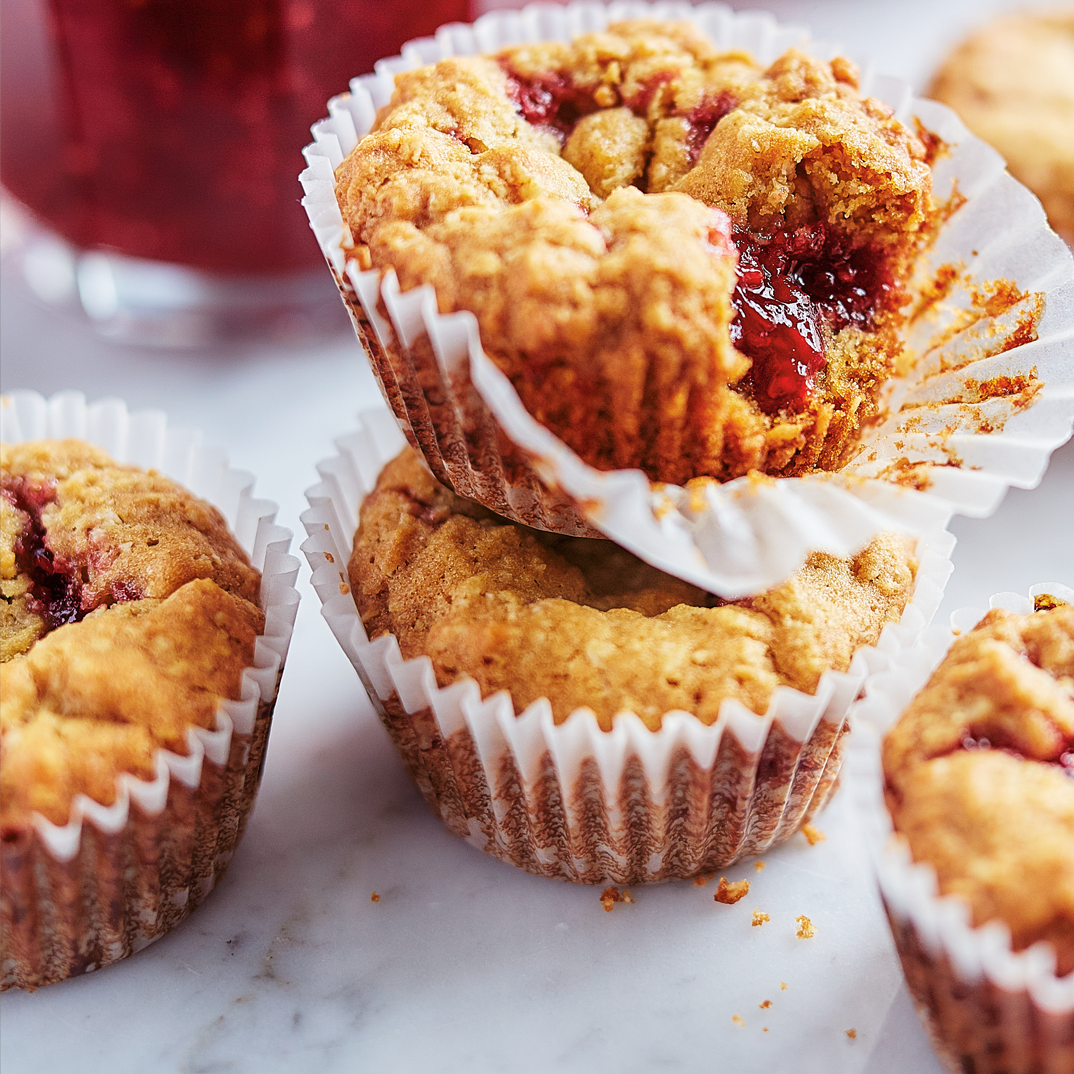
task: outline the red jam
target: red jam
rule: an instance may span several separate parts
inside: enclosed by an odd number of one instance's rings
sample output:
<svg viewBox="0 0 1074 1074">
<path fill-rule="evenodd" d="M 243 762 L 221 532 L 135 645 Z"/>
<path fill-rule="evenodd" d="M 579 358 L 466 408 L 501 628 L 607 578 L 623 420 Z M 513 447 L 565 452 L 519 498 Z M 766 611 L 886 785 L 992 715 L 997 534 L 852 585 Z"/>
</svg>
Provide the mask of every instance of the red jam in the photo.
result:
<svg viewBox="0 0 1074 1074">
<path fill-rule="evenodd" d="M 465 0 L 133 0 L 5 0 L 0 5 L 0 108 L 3 131 L 0 166 L 3 185 L 59 234 L 76 244 L 230 273 L 271 273 L 323 268 L 323 260 L 299 201 L 300 148 L 310 141 L 309 125 L 325 115 L 325 101 L 380 58 L 395 54 L 407 39 L 433 33 L 440 24 L 471 17 Z"/>
<path fill-rule="evenodd" d="M 55 497 L 55 486 L 51 484 L 32 484 L 26 481 L 4 479 L 2 494 L 11 504 L 29 516 L 29 520 L 14 544 L 17 569 L 31 579 L 30 600 L 31 609 L 43 619 L 48 630 L 79 620 L 86 610 L 82 608 L 81 593 L 82 589 L 80 573 L 76 567 L 58 560 L 48 547 L 40 513 Z"/>
<path fill-rule="evenodd" d="M 751 391 L 760 408 L 771 415 L 782 410 L 800 411 L 806 408 L 818 374 L 827 360 L 822 326 L 836 331 L 851 325 L 867 330 L 873 327 L 876 313 L 886 305 L 893 291 L 890 278 L 877 250 L 868 246 L 851 249 L 846 239 L 819 224 L 790 231 L 779 231 L 770 236 L 754 236 L 739 228 L 734 237 L 739 254 L 739 278 L 732 300 L 737 312 L 731 327 L 732 342 L 754 362 L 749 375 Z"/>
<path fill-rule="evenodd" d="M 737 102 L 728 92 L 722 92 L 714 98 L 707 98 L 684 116 L 689 125 L 686 140 L 686 151 L 690 166 L 696 165 L 703 148 L 713 130 L 720 120 L 735 108 Z"/>
<path fill-rule="evenodd" d="M 536 78 L 527 78 L 508 71 L 508 96 L 516 105 L 522 118 L 533 125 L 551 131 L 563 145 L 571 131 L 580 118 L 597 110 L 597 106 L 589 94 L 574 87 L 570 79 L 555 72 L 548 73 Z"/>
</svg>

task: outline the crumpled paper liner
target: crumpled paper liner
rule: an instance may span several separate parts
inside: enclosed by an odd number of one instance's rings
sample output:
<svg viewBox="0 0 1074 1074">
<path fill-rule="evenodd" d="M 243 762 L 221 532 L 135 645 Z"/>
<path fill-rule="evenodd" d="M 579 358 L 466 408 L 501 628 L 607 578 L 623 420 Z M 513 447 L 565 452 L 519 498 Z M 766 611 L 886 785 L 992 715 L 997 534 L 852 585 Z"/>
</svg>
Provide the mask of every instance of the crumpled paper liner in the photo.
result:
<svg viewBox="0 0 1074 1074">
<path fill-rule="evenodd" d="M 63 391 L 47 400 L 29 391 L 0 397 L 0 436 L 5 442 L 74 436 L 100 445 L 118 461 L 158 469 L 222 509 L 235 535 L 262 573 L 261 597 L 266 619 L 264 634 L 256 641 L 253 666 L 243 672 L 240 700 L 221 702 L 214 729 L 190 728 L 186 756 L 158 749 L 155 778 L 148 782 L 125 773 L 117 779 L 117 801 L 108 808 L 81 794 L 74 800 L 69 823 L 58 827 L 40 815 L 0 844 L 0 938 L 2 942 L 0 988 L 34 988 L 88 972 L 135 953 L 176 926 L 199 905 L 221 878 L 244 830 L 259 785 L 272 712 L 298 606 L 298 560 L 288 553 L 292 532 L 274 523 L 277 504 L 252 497 L 253 476 L 228 468 L 222 450 L 202 446 L 199 432 L 168 425 L 162 412 L 128 412 L 124 402 L 110 398 L 88 406 L 80 393 Z"/>
<path fill-rule="evenodd" d="M 690 19 L 723 48 L 745 48 L 766 63 L 794 44 L 827 58 L 837 50 L 761 13 L 736 13 L 719 4 L 580 3 L 485 14 L 471 26 L 452 24 L 410 44 L 328 103 L 329 117 L 314 126 L 303 174 L 304 205 L 387 401 L 436 476 L 462 494 L 524 524 L 579 535 L 601 532 L 662 569 L 729 598 L 778 584 L 800 565 L 810 549 L 847 555 L 883 529 L 920 533 L 944 526 L 952 513 L 990 515 L 1009 486 L 1034 487 L 1052 451 L 1069 437 L 1074 416 L 1074 262 L 1068 249 L 1049 228 L 1038 200 L 1006 173 L 1001 159 L 942 105 L 912 97 L 908 84 L 863 70 L 862 91 L 887 101 L 904 121 L 916 117 L 951 147 L 934 164 L 934 184 L 941 200 L 956 187 L 965 204 L 947 219 L 915 280 L 915 316 L 905 331 L 907 349 L 916 359 L 912 372 L 888 385 L 887 420 L 864 432 L 856 457 L 837 473 L 759 482 L 744 478 L 687 489 L 655 485 L 639 470 L 602 472 L 590 467 L 526 412 L 509 381 L 483 352 L 475 318 L 465 311 L 441 317 L 431 285 L 400 294 L 394 272 L 360 271 L 346 259 L 349 242 L 334 195 L 334 171 L 390 98 L 395 73 L 454 55 L 493 51 L 525 40 L 566 39 L 626 17 Z M 1011 279 L 1026 296 L 996 315 L 981 301 L 991 280 Z M 1047 299 L 1036 341 L 1014 346 L 1036 318 L 1042 293 Z M 940 295 L 934 282 L 952 265 L 954 273 Z"/>
<path fill-rule="evenodd" d="M 357 671 L 416 784 L 449 829 L 494 856 L 532 872 L 573 881 L 629 883 L 696 876 L 782 843 L 822 808 L 837 778 L 846 734 L 845 716 L 873 662 L 877 649 L 859 650 L 848 672 L 825 672 L 815 697 L 781 686 L 764 716 L 758 716 L 736 701 L 725 701 L 715 724 L 706 726 L 686 711 L 669 712 L 654 733 L 633 713 L 617 716 L 612 732 L 601 731 L 591 710 L 579 709 L 558 727 L 544 698 L 518 714 L 505 691 L 482 699 L 476 683 L 466 677 L 440 689 L 429 658 L 403 660 L 394 635 L 369 641 L 349 589 L 347 570 L 360 506 L 384 465 L 404 447 L 404 437 L 387 410 L 362 413 L 358 430 L 336 441 L 341 454 L 318 465 L 323 481 L 306 492 L 311 506 L 301 517 L 309 537 L 303 545 L 326 621 Z M 910 645 L 935 613 L 950 569 L 951 535 L 941 531 L 919 541 L 920 568 L 914 596 L 899 624 L 885 627 L 878 650 Z"/>
<path fill-rule="evenodd" d="M 1012 950 L 1009 929 L 999 921 L 973 928 L 967 903 L 956 897 L 939 897 L 935 872 L 928 864 L 913 863 L 906 843 L 895 835 L 884 803 L 880 740 L 942 659 L 954 636 L 951 630 L 929 628 L 914 647 L 882 654 L 853 711 L 848 767 L 850 783 L 908 985 L 937 1053 L 952 1072 L 982 1074 L 1070 1074 L 1074 1069 L 1074 973 L 1062 978 L 1056 976 L 1054 950 L 1043 942 L 1018 953 Z M 1027 597 L 1005 592 L 992 597 L 989 605 L 1025 614 L 1033 610 L 1032 597 L 1045 592 L 1074 603 L 1074 590 L 1055 582 L 1034 586 Z M 952 629 L 962 633 L 972 628 L 984 612 L 965 608 L 952 616 Z"/>
</svg>

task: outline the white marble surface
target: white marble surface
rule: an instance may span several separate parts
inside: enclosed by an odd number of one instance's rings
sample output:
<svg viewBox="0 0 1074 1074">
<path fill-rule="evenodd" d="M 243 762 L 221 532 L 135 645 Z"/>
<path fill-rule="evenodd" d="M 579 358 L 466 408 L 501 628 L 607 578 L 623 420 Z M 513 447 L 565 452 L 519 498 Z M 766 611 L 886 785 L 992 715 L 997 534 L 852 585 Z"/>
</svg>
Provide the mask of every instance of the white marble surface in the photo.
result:
<svg viewBox="0 0 1074 1074">
<path fill-rule="evenodd" d="M 732 908 L 713 904 L 711 887 L 676 884 L 634 890 L 635 902 L 603 913 L 596 890 L 530 877 L 486 857 L 444 832 L 413 790 L 347 663 L 322 621 L 303 573 L 303 601 L 280 697 L 259 804 L 226 881 L 188 923 L 133 959 L 82 979 L 0 999 L 0 1064 L 5 1074 L 135 1074 L 383 1070 L 623 1072 L 719 1070 L 848 1074 L 940 1074 L 905 991 L 873 888 L 860 860 L 846 798 L 838 798 L 819 822 L 829 840 L 810 848 L 799 835 L 757 874 L 748 863 L 730 872 L 755 884 L 748 897 Z M 298 532 L 303 489 L 316 480 L 314 464 L 377 393 L 341 318 L 340 339 L 307 351 L 264 347 L 211 356 L 131 349 L 97 340 L 78 323 L 37 307 L 6 264 L 0 294 L 3 388 L 82 389 L 92 398 L 120 394 L 132 407 L 163 406 L 172 420 L 199 426 L 228 449 L 234 464 L 257 473 L 259 492 L 281 503 L 281 521 Z M 957 522 L 956 570 L 940 613 L 1049 578 L 1074 584 L 1074 444 L 1060 450 L 1039 490 L 1011 493 L 992 520 Z M 936 54 L 968 18 L 969 5 L 844 3 L 777 3 L 777 13 L 860 49 L 871 41 L 880 68 L 920 82 Z M 312 370 L 332 377 L 342 390 L 328 398 L 304 386 Z M 813 941 L 794 939 L 793 916 L 806 913 L 818 927 Z M 748 924 L 755 905 L 772 916 L 760 930 Z"/>
</svg>

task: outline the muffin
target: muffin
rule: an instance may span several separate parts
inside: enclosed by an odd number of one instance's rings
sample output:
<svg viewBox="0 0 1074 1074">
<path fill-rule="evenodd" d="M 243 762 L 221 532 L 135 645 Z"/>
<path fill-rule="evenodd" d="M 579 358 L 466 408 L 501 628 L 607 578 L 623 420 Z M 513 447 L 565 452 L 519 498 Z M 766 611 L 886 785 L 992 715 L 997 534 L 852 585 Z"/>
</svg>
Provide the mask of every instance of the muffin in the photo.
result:
<svg viewBox="0 0 1074 1074">
<path fill-rule="evenodd" d="M 157 472 L 115 463 L 105 451 L 81 439 L 3 443 L 0 506 L 0 842 L 3 852 L 3 987 L 35 987 L 91 970 L 137 951 L 187 916 L 222 877 L 248 817 L 257 788 L 288 626 L 281 632 L 278 563 L 264 580 L 215 508 Z"/>
<path fill-rule="evenodd" d="M 557 725 L 579 708 L 591 709 L 601 730 L 610 731 L 618 714 L 632 711 L 654 732 L 667 712 L 688 710 L 705 726 L 715 723 L 724 700 L 732 699 L 762 716 L 779 686 L 814 694 L 825 670 L 847 671 L 854 651 L 877 642 L 884 624 L 898 622 L 912 592 L 917 566 L 911 539 L 882 534 L 851 560 L 816 553 L 786 584 L 756 597 L 728 602 L 652 567 L 608 541 L 548 534 L 506 521 L 438 484 L 415 451 L 409 448 L 386 466 L 362 508 L 348 569 L 351 590 L 369 638 L 396 636 L 404 660 L 428 655 L 441 688 L 465 676 L 477 683 L 483 697 L 506 690 L 519 713 L 541 698 L 547 700 Z"/>
<path fill-rule="evenodd" d="M 909 662 L 895 663 L 885 685 L 878 677 L 867 685 L 869 715 L 880 727 L 905 707 L 883 741 L 880 780 L 894 837 L 878 843 L 881 888 L 910 989 L 940 1053 L 952 1070 L 1015 1074 L 1071 1070 L 1074 1063 L 1074 608 L 1064 587 L 1038 587 L 1035 602 L 1003 600 L 1021 606 L 1016 612 L 995 606 L 972 630 L 956 636 L 946 655 L 907 706 L 896 695 L 919 674 Z M 867 772 L 856 756 L 855 778 Z"/>
<path fill-rule="evenodd" d="M 310 538 L 304 545 L 327 620 L 354 665 L 417 785 L 448 828 L 495 857 L 544 876 L 577 881 L 630 883 L 698 875 L 783 842 L 823 806 L 836 779 L 843 750 L 845 714 L 863 679 L 867 655 L 884 629 L 917 635 L 946 576 L 947 560 L 905 538 L 884 534 L 853 558 L 816 555 L 783 587 L 732 603 L 655 569 L 608 541 L 552 534 L 511 523 L 438 484 L 412 448 L 396 457 L 401 436 L 384 414 L 370 414 L 346 445 L 344 457 L 320 468 L 331 480 L 307 493 L 313 507 L 302 517 Z"/>
<path fill-rule="evenodd" d="M 879 531 L 933 532 L 955 512 L 988 515 L 1010 484 L 1033 484 L 1074 417 L 1063 353 L 1072 315 L 1067 303 L 1047 301 L 1074 277 L 1069 249 L 1048 228 L 1039 204 L 946 106 L 915 98 L 906 84 L 819 58 L 803 30 L 709 4 L 682 10 L 680 24 L 647 21 L 608 27 L 610 9 L 573 3 L 489 14 L 409 45 L 331 101 L 305 152 L 304 206 L 387 402 L 439 481 L 513 521 L 563 534 L 607 537 L 665 571 L 732 599 L 779 584 L 815 549 L 848 556 Z M 1035 446 L 1025 453 L 997 435 L 1013 420 Z"/>
<path fill-rule="evenodd" d="M 744 53 L 719 50 L 691 23 L 633 21 L 573 40 L 512 47 L 492 56 L 456 57 L 397 75 L 391 102 L 337 170 L 336 195 L 358 267 L 394 271 L 403 291 L 431 283 L 442 315 L 466 309 L 476 315 L 484 351 L 509 379 L 529 413 L 588 463 L 601 470 L 641 468 L 652 481 L 681 485 L 696 477 L 731 480 L 754 470 L 781 476 L 836 469 L 846 460 L 860 428 L 877 416 L 880 389 L 899 364 L 897 339 L 906 277 L 934 217 L 928 161 L 936 146 L 899 122 L 886 105 L 858 93 L 858 72 L 848 60 L 821 61 L 793 48 L 765 67 Z M 437 423 L 437 367 L 432 355 L 416 372 Z M 399 354 L 377 357 L 378 366 L 401 364 Z"/>
<path fill-rule="evenodd" d="M 974 133 L 994 146 L 1006 159 L 1011 173 L 1039 196 L 1053 226 L 1069 243 L 1074 244 L 1074 7 L 1064 6 L 1047 11 L 1010 13 L 995 19 L 968 37 L 941 63 L 927 94 L 955 109 Z"/>
</svg>

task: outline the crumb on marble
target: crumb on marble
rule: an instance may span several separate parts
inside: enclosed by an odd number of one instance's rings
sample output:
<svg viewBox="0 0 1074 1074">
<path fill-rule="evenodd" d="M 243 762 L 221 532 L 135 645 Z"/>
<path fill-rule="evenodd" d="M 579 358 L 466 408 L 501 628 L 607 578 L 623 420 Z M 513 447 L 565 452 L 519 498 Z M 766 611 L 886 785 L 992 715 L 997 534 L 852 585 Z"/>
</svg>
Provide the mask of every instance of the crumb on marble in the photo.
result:
<svg viewBox="0 0 1074 1074">
<path fill-rule="evenodd" d="M 380 902 L 380 896 L 375 890 L 371 894 L 371 902 L 376 903 Z"/>
<path fill-rule="evenodd" d="M 732 1014 L 732 1021 L 737 1025 L 744 1027 L 745 1025 L 745 1020 L 741 1016 L 737 1014 Z"/>
<path fill-rule="evenodd" d="M 800 915 L 795 918 L 797 926 L 796 937 L 802 939 L 813 938 L 816 934 L 815 926 L 807 916 Z"/>
<path fill-rule="evenodd" d="M 712 875 L 703 874 L 694 878 L 693 881 L 694 886 L 705 886 L 709 880 L 713 879 Z"/>
<path fill-rule="evenodd" d="M 769 1032 L 769 1028 L 766 1026 L 762 1028 L 762 1032 L 766 1033 Z"/>
<path fill-rule="evenodd" d="M 845 1031 L 846 1035 L 849 1039 L 853 1040 L 857 1038 L 857 1032 L 855 1028 L 851 1028 Z"/>
<path fill-rule="evenodd" d="M 726 877 L 721 876 L 717 890 L 714 895 L 714 901 L 728 905 L 736 903 L 748 894 L 750 887 L 750 882 L 745 880 L 734 882 L 728 882 Z"/>
<path fill-rule="evenodd" d="M 760 927 L 765 923 L 770 921 L 770 916 L 758 908 L 754 910 L 751 923 L 752 927 Z"/>
<path fill-rule="evenodd" d="M 759 1009 L 769 1009 L 772 1005 L 772 1001 L 766 999 L 759 1004 Z"/>
<path fill-rule="evenodd" d="M 788 987 L 786 983 L 786 982 L 781 981 L 780 983 L 780 987 L 781 991 L 786 991 Z"/>
<path fill-rule="evenodd" d="M 820 842 L 826 841 L 826 837 L 825 833 L 811 824 L 806 823 L 802 826 L 801 831 L 811 846 L 815 845 Z"/>
<path fill-rule="evenodd" d="M 754 867 L 755 871 L 759 872 L 763 871 L 766 865 L 765 861 L 759 860 L 754 863 Z"/>
<path fill-rule="evenodd" d="M 621 902 L 633 905 L 634 901 L 631 891 L 627 890 L 620 891 L 619 887 L 613 886 L 608 886 L 600 893 L 600 901 L 603 907 L 606 912 L 611 912 L 615 903 Z"/>
</svg>

